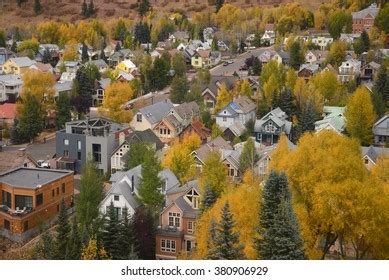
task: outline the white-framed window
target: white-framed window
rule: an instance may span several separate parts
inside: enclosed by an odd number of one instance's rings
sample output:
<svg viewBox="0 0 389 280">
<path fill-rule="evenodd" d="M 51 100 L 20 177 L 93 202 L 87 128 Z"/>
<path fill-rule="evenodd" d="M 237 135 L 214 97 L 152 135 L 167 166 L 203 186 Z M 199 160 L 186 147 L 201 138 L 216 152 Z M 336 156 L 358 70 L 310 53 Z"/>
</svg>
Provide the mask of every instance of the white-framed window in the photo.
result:
<svg viewBox="0 0 389 280">
<path fill-rule="evenodd" d="M 194 233 L 195 229 L 195 225 L 196 225 L 194 221 L 188 221 L 187 230 L 187 232 L 191 234 Z"/>
<path fill-rule="evenodd" d="M 192 251 L 193 247 L 194 249 L 195 242 L 191 240 L 185 240 L 185 250 L 188 252 Z"/>
<path fill-rule="evenodd" d="M 169 212 L 168 217 L 169 215 L 169 227 L 178 227 L 176 228 L 180 227 L 180 213 L 173 212 Z"/>
<path fill-rule="evenodd" d="M 196 190 L 192 189 L 186 194 L 186 199 L 187 199 L 194 209 L 198 209 L 200 205 L 200 197 Z"/>
<path fill-rule="evenodd" d="M 142 115 L 141 114 L 137 114 L 137 122 L 142 122 Z"/>
<path fill-rule="evenodd" d="M 227 121 L 227 117 L 223 116 L 223 122 L 226 122 Z"/>
<path fill-rule="evenodd" d="M 78 150 L 81 150 L 82 149 L 81 145 L 81 141 L 79 140 L 78 139 L 77 144 Z"/>
<path fill-rule="evenodd" d="M 64 139 L 63 143 L 64 141 L 64 145 L 67 145 L 65 146 L 69 145 L 69 140 L 68 139 Z"/>
<path fill-rule="evenodd" d="M 174 240 L 170 240 L 162 239 L 161 242 L 161 251 L 166 252 L 176 252 L 176 241 Z"/>
<path fill-rule="evenodd" d="M 266 124 L 265 129 L 266 132 L 275 132 L 276 128 L 273 124 L 272 122 L 268 122 L 270 123 Z"/>
</svg>

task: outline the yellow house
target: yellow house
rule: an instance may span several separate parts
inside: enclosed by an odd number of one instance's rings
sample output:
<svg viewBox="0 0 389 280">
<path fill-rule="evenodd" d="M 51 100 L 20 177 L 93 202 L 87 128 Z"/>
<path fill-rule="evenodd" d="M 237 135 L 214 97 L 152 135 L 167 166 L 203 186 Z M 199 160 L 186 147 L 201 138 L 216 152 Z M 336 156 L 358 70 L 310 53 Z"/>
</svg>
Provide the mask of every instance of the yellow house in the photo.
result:
<svg viewBox="0 0 389 280">
<path fill-rule="evenodd" d="M 127 73 L 131 73 L 135 68 L 136 70 L 136 65 L 130 60 L 128 59 L 121 62 L 117 65 L 116 69 Z"/>
<path fill-rule="evenodd" d="M 30 69 L 28 68 L 36 63 L 36 62 L 27 57 L 18 57 L 16 58 L 11 58 L 6 61 L 3 66 L 3 71 L 7 74 L 14 74 L 19 75 L 23 73 L 26 69 Z"/>
</svg>

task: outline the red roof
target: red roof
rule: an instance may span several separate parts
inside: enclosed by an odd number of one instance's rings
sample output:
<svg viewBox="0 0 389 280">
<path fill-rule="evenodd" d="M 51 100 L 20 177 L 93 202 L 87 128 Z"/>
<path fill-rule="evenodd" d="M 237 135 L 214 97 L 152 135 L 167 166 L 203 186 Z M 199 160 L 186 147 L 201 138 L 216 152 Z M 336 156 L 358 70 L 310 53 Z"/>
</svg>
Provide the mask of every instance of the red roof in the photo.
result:
<svg viewBox="0 0 389 280">
<path fill-rule="evenodd" d="M 3 103 L 5 104 L 0 105 L 0 119 L 15 119 L 16 113 L 16 104 L 7 103 Z"/>
</svg>

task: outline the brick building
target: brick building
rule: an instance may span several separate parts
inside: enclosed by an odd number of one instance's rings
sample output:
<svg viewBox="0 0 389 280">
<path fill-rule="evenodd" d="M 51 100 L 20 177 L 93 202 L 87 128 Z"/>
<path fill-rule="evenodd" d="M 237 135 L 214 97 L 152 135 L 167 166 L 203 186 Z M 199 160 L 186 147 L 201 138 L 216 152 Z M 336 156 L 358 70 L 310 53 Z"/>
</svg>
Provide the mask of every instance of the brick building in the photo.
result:
<svg viewBox="0 0 389 280">
<path fill-rule="evenodd" d="M 376 3 L 373 3 L 368 7 L 360 11 L 352 13 L 352 18 L 353 22 L 352 25 L 353 33 L 361 33 L 365 30 L 368 31 L 374 24 L 374 20 L 377 15 L 379 11 L 379 8 L 378 8 Z"/>
</svg>

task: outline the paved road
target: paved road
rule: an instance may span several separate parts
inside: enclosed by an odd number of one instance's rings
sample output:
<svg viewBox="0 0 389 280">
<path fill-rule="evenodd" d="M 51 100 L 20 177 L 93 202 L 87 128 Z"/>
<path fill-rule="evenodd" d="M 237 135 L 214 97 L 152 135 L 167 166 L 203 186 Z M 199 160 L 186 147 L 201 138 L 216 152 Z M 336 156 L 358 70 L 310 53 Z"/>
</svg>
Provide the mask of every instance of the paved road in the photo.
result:
<svg viewBox="0 0 389 280">
<path fill-rule="evenodd" d="M 210 70 L 211 75 L 216 76 L 223 76 L 221 75 L 229 76 L 233 75 L 234 72 L 239 72 L 239 69 L 245 64 L 245 60 L 250 57 L 253 56 L 258 56 L 264 51 L 270 49 L 272 49 L 272 47 L 260 47 L 262 48 L 253 49 L 246 52 L 238 56 L 234 59 L 233 58 L 234 63 L 224 66 L 221 64 L 217 66 Z"/>
</svg>

